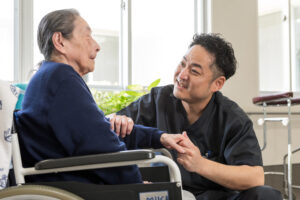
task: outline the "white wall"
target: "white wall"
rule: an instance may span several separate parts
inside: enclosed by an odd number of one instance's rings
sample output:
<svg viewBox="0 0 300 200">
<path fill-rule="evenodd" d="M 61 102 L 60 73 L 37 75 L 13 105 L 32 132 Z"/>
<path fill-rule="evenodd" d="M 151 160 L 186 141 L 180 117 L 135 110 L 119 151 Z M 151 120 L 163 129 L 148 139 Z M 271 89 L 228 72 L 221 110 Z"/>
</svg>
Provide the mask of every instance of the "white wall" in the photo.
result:
<svg viewBox="0 0 300 200">
<path fill-rule="evenodd" d="M 211 31 L 217 33 L 221 33 L 226 40 L 232 43 L 238 63 L 237 73 L 227 81 L 222 91 L 227 96 L 238 103 L 246 112 L 262 112 L 262 108 L 252 105 L 252 98 L 259 95 L 258 50 L 258 26 L 257 1 L 253 0 L 211 0 L 212 6 L 212 24 Z M 279 124 L 268 124 L 268 145 L 265 151 L 263 151 L 263 156 L 264 164 L 267 165 L 281 164 L 283 155 L 287 152 L 287 129 Z M 293 149 L 300 146 L 300 115 L 293 115 L 292 122 L 292 133 Z M 253 121 L 255 130 L 260 143 L 262 146 L 262 127 L 257 125 L 257 120 L 262 115 L 250 115 L 250 117 Z M 296 162 L 300 162 L 300 153 L 292 159 Z M 272 111 L 284 111 L 284 108 L 272 108 Z M 293 110 L 299 110 L 300 106 L 293 107 Z"/>
<path fill-rule="evenodd" d="M 258 92 L 258 43 L 257 2 L 254 0 L 212 0 L 212 24 L 211 31 L 217 33 L 221 33 L 226 40 L 232 43 L 238 63 L 238 67 L 235 75 L 228 80 L 222 90 L 225 95 L 238 102 L 242 108 L 248 111 L 258 111 L 257 107 L 252 104 L 252 97 L 257 96 Z"/>
</svg>

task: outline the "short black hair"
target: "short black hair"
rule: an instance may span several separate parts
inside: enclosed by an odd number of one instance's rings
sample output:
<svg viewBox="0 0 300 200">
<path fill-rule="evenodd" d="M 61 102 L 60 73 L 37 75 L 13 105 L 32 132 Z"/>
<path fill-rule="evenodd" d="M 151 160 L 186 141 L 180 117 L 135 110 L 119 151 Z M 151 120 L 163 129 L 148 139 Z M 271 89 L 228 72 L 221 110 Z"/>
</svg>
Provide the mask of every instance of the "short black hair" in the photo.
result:
<svg viewBox="0 0 300 200">
<path fill-rule="evenodd" d="M 216 65 L 217 71 L 220 73 L 216 74 L 215 73 L 215 78 L 221 74 L 225 76 L 226 79 L 228 79 L 235 74 L 237 62 L 234 53 L 231 43 L 228 42 L 223 39 L 220 34 L 213 33 L 209 34 L 204 33 L 202 34 L 196 34 L 193 36 L 193 40 L 189 47 L 190 48 L 195 45 L 200 45 L 204 48 L 210 53 L 214 56 L 215 60 L 213 64 Z"/>
</svg>

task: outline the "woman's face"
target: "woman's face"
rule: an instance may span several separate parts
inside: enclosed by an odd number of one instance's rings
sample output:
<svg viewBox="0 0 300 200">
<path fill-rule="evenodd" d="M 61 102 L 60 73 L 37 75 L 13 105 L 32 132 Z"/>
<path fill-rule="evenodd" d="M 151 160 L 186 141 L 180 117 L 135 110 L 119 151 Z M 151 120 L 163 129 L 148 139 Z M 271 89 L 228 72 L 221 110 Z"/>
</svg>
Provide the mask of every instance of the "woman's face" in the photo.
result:
<svg viewBox="0 0 300 200">
<path fill-rule="evenodd" d="M 100 49 L 100 47 L 97 43 L 93 38 L 91 34 L 91 29 L 85 20 L 79 16 L 76 18 L 74 22 L 74 29 L 72 33 L 72 37 L 65 42 L 66 56 L 69 65 L 71 65 L 81 76 L 89 72 L 90 72 L 94 71 L 95 65 L 95 60 L 97 53 Z"/>
</svg>

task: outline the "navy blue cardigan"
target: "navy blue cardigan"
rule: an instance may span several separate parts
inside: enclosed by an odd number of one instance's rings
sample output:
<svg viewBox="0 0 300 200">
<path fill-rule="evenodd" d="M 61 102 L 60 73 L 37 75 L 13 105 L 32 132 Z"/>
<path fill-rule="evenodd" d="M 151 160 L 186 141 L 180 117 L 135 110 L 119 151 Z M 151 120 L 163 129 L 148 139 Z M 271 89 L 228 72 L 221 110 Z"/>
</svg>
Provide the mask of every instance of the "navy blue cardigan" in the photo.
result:
<svg viewBox="0 0 300 200">
<path fill-rule="evenodd" d="M 105 117 L 103 112 L 99 109 L 94 100 L 89 89 L 79 74 L 69 65 L 58 63 L 45 61 L 30 82 L 26 91 L 23 102 L 21 111 L 16 114 L 19 131 L 19 136 L 22 159 L 24 167 L 31 167 L 36 163 L 44 159 L 93 154 L 121 151 L 127 149 L 144 148 L 149 147 L 158 148 L 162 147 L 160 141 L 161 131 L 155 128 L 151 128 L 138 125 L 135 125 L 131 135 L 126 137 L 123 142 L 110 128 L 110 123 Z M 30 176 L 25 179 L 29 182 L 44 181 L 77 181 L 101 184 L 114 184 L 137 183 L 142 182 L 138 167 L 134 166 L 121 167 L 83 171 L 62 173 L 47 175 Z"/>
</svg>

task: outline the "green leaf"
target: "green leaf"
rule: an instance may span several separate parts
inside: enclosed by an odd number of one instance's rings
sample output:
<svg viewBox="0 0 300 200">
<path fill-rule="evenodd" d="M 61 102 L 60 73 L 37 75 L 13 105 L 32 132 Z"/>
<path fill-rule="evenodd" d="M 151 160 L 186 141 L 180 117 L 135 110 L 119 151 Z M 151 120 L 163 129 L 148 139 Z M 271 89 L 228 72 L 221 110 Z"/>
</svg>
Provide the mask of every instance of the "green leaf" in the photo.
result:
<svg viewBox="0 0 300 200">
<path fill-rule="evenodd" d="M 143 90 L 143 86 L 136 84 L 132 85 L 128 85 L 128 89 L 131 90 L 138 91 L 142 91 Z"/>
<path fill-rule="evenodd" d="M 125 91 L 125 93 L 131 96 L 140 96 L 140 93 L 135 91 Z"/>
<path fill-rule="evenodd" d="M 130 90 L 121 91 L 117 92 L 113 91 L 99 91 L 95 89 L 92 88 L 91 91 L 95 101 L 98 106 L 104 113 L 106 115 L 117 112 L 118 111 L 127 106 L 134 101 L 135 101 L 140 97 L 146 94 L 150 91 L 152 87 L 154 87 L 158 85 L 160 81 L 160 79 L 155 80 L 157 81 L 152 82 L 150 86 L 149 85 L 148 90 L 146 90 L 140 85 L 129 85 L 128 88 Z"/>
<path fill-rule="evenodd" d="M 150 84 L 147 88 L 148 92 L 149 91 L 154 87 L 155 87 L 160 83 L 160 79 L 158 79 L 156 80 Z"/>
</svg>

